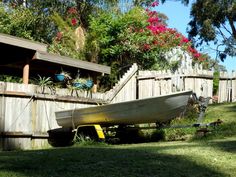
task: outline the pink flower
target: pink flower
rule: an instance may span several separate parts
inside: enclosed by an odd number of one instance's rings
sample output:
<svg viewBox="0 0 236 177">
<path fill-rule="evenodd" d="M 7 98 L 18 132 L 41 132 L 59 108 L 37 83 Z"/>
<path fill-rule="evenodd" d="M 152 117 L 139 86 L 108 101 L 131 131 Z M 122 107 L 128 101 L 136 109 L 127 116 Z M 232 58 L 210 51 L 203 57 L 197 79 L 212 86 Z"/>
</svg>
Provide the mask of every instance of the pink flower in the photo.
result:
<svg viewBox="0 0 236 177">
<path fill-rule="evenodd" d="M 153 24 L 155 25 L 151 25 L 147 26 L 147 29 L 151 30 L 153 34 L 158 34 L 164 32 L 166 32 L 168 28 L 165 27 L 167 26 L 163 26 L 165 25 L 158 23 Z"/>
<path fill-rule="evenodd" d="M 148 14 L 148 16 L 152 17 L 153 16 L 157 16 L 158 15 L 156 11 L 149 11 Z"/>
<path fill-rule="evenodd" d="M 148 50 L 150 50 L 151 46 L 148 44 L 144 44 L 143 47 L 143 49 L 147 51 Z"/>
<path fill-rule="evenodd" d="M 150 17 L 148 20 L 149 23 L 152 23 L 159 22 L 159 18 L 157 17 Z"/>
<path fill-rule="evenodd" d="M 139 31 L 140 33 L 144 32 L 144 29 L 140 29 Z"/>
<path fill-rule="evenodd" d="M 156 41 L 155 39 L 153 42 L 154 45 L 157 45 L 158 43 L 157 39 Z"/>
<path fill-rule="evenodd" d="M 193 54 L 195 58 L 199 58 L 201 55 L 201 54 L 197 52 Z"/>
<path fill-rule="evenodd" d="M 159 2 L 158 1 L 154 1 L 151 5 L 153 7 L 154 7 L 159 5 Z"/>
<path fill-rule="evenodd" d="M 77 12 L 77 11 L 75 7 L 71 7 L 70 9 L 69 7 L 68 13 L 71 14 L 76 14 Z"/>
<path fill-rule="evenodd" d="M 78 22 L 76 18 L 72 18 L 71 20 L 71 24 L 74 26 L 76 26 Z"/>
<path fill-rule="evenodd" d="M 194 53 L 197 51 L 190 46 L 189 45 L 187 50 L 189 51 L 187 52 Z"/>
<path fill-rule="evenodd" d="M 187 38 L 183 36 L 181 40 L 181 43 L 188 43 L 189 41 Z"/>
</svg>

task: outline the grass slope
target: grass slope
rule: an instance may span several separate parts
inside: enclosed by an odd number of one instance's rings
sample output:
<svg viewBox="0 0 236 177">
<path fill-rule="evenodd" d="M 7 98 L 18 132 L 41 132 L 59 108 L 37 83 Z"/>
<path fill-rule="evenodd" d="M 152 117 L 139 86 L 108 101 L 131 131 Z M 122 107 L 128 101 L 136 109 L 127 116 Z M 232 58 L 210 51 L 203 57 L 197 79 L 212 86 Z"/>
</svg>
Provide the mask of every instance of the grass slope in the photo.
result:
<svg viewBox="0 0 236 177">
<path fill-rule="evenodd" d="M 223 124 L 215 129 L 214 134 L 213 134 L 215 138 L 222 138 L 227 137 L 236 136 L 236 103 L 231 103 L 233 104 L 221 104 L 211 105 L 207 111 L 206 113 L 206 117 L 205 121 L 210 122 L 220 119 L 223 121 Z"/>
<path fill-rule="evenodd" d="M 223 120 L 223 124 L 210 134 L 210 138 L 205 138 L 200 141 L 185 141 L 165 142 L 137 144 L 115 145 L 93 144 L 95 145 L 84 146 L 77 144 L 75 146 L 67 148 L 55 148 L 42 150 L 26 151 L 0 152 L 0 177 L 69 177 L 73 176 L 90 177 L 139 177 L 163 177 L 167 176 L 180 177 L 188 176 L 197 177 L 207 176 L 230 177 L 236 176 L 236 130 L 235 126 L 236 120 L 236 104 L 228 104 L 224 105 L 214 105 L 209 107 L 206 117 L 206 122 L 214 121 L 219 118 Z"/>
<path fill-rule="evenodd" d="M 192 128 L 183 128 L 185 129 L 178 128 L 166 129 L 165 132 L 165 139 L 168 140 L 179 140 L 194 139 L 194 140 L 198 139 L 202 140 L 203 139 L 211 139 L 229 137 L 236 136 L 236 103 L 232 103 L 230 104 L 218 104 L 210 105 L 207 109 L 205 114 L 204 121 L 201 123 L 210 123 L 215 121 L 218 119 L 222 120 L 223 122 L 220 126 L 212 127 L 208 127 L 209 131 L 210 129 L 210 133 L 208 133 L 206 137 L 201 137 L 195 136 L 196 128 L 190 127 Z M 191 125 L 197 122 L 197 119 L 198 115 L 194 115 L 194 120 L 193 118 L 183 119 L 177 119 L 172 121 L 171 123 L 173 126 L 178 125 Z"/>
<path fill-rule="evenodd" d="M 118 177 L 122 176 L 129 177 L 173 176 L 192 176 L 196 177 L 209 176 L 217 176 L 221 177 L 228 176 L 236 177 L 236 138 L 228 138 L 226 139 L 204 142 L 168 142 L 125 145 L 83 146 L 78 146 L 70 148 L 60 148 L 34 151 L 14 152 L 0 152 L 0 176 L 5 177 L 69 177 L 73 176 L 92 177 L 103 177 L 107 176 L 112 177 Z"/>
</svg>

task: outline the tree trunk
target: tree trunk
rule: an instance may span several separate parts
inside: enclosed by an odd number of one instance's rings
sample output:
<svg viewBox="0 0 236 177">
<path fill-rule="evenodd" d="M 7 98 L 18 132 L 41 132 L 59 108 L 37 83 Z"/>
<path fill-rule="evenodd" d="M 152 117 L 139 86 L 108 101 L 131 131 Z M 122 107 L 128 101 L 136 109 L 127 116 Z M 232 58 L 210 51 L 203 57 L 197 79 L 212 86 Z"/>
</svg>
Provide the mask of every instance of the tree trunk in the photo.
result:
<svg viewBox="0 0 236 177">
<path fill-rule="evenodd" d="M 235 28 L 233 19 L 230 17 L 228 17 L 230 26 L 232 30 L 233 35 L 232 33 L 232 35 L 234 38 L 235 40 L 236 38 L 236 28 Z"/>
</svg>

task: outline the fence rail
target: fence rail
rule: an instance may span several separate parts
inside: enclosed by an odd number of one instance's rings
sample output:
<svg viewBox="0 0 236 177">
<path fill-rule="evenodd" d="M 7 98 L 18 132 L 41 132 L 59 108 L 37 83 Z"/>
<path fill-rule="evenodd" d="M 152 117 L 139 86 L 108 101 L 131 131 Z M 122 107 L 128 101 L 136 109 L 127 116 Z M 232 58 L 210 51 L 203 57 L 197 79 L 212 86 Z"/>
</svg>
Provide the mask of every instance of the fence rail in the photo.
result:
<svg viewBox="0 0 236 177">
<path fill-rule="evenodd" d="M 65 89 L 58 89 L 55 95 L 49 94 L 51 90 L 47 90 L 48 93 L 41 93 L 40 88 L 35 85 L 27 85 L 14 83 L 10 83 L 0 82 L 0 149 L 8 150 L 15 149 L 27 149 L 40 148 L 45 147 L 48 143 L 46 137 L 48 130 L 59 127 L 57 124 L 55 116 L 55 112 L 69 109 L 73 109 L 94 106 L 106 103 L 103 93 L 94 93 L 91 95 L 84 91 L 77 91 L 80 92 L 76 95 L 72 95 L 70 91 Z"/>
<path fill-rule="evenodd" d="M 236 101 L 236 73 L 229 74 L 221 72 L 219 80 L 219 86 L 217 95 L 213 95 L 213 71 L 203 70 L 201 66 L 197 65 L 190 69 L 180 69 L 174 72 L 168 71 L 145 71 L 139 70 L 135 63 L 126 74 L 122 78 L 115 87 L 106 94 L 107 99 L 111 98 L 112 93 L 112 102 L 118 102 L 144 98 L 168 94 L 179 91 L 191 90 L 197 94 L 197 96 L 216 98 L 218 103 Z"/>
</svg>

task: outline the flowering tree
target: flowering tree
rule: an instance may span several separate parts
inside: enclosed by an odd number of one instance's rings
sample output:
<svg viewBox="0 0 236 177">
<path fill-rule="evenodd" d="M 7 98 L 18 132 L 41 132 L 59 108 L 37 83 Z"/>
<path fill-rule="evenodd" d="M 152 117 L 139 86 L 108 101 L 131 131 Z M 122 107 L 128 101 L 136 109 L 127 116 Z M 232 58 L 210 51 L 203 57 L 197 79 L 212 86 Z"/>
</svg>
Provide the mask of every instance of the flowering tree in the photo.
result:
<svg viewBox="0 0 236 177">
<path fill-rule="evenodd" d="M 138 63 L 139 67 L 143 69 L 172 69 L 178 67 L 178 62 L 171 62 L 166 59 L 165 53 L 177 47 L 184 51 L 188 52 L 192 57 L 195 62 L 203 62 L 205 59 L 204 55 L 200 54 L 197 50 L 192 47 L 192 43 L 184 36 L 175 29 L 168 28 L 162 14 L 152 10 L 152 9 L 158 5 L 158 1 L 156 1 L 149 4 L 149 6 L 146 10 L 142 8 L 137 7 L 124 14 L 111 14 L 103 13 L 96 17 L 91 18 L 90 22 L 90 26 L 86 43 L 87 50 L 86 50 L 88 58 L 99 63 L 104 63 L 113 67 L 113 80 L 117 75 L 122 74 L 122 69 L 125 68 L 135 62 Z"/>
<path fill-rule="evenodd" d="M 174 69 L 178 67 L 180 62 L 178 61 L 171 61 L 166 58 L 166 53 L 177 47 L 191 55 L 194 62 L 205 62 L 205 55 L 200 54 L 197 50 L 192 47 L 192 43 L 184 36 L 175 29 L 168 28 L 165 22 L 166 17 L 164 15 L 152 10 L 154 7 L 158 6 L 158 2 L 156 1 L 149 4 L 148 8 L 146 10 L 137 7 L 124 14 L 111 14 L 103 13 L 96 17 L 91 18 L 86 43 L 86 54 L 87 58 L 93 61 L 109 65 L 112 67 L 112 73 L 107 83 L 114 83 L 125 70 L 128 67 L 133 63 L 136 62 L 141 69 Z"/>
<path fill-rule="evenodd" d="M 185 51 L 187 51 L 192 57 L 195 61 L 200 62 L 204 61 L 205 57 L 192 47 L 192 43 L 184 36 L 176 30 L 174 29 L 168 28 L 167 26 L 159 17 L 160 14 L 156 11 L 149 10 L 153 7 L 155 7 L 159 5 L 158 1 L 155 1 L 151 3 L 151 5 L 146 10 L 146 11 L 148 15 L 148 23 L 149 23 L 145 30 L 149 30 L 151 33 L 149 42 L 143 45 L 144 50 L 149 52 L 150 54 L 154 52 L 158 51 L 159 55 L 159 58 L 160 62 L 156 61 L 154 66 L 156 66 L 162 62 L 160 61 L 164 61 L 165 65 L 164 68 L 166 67 L 170 69 L 174 66 L 170 63 L 169 63 L 164 60 L 160 60 L 164 54 L 174 48 L 178 47 Z M 144 31 L 144 29 L 140 29 L 139 31 Z M 160 67 L 163 68 L 163 65 Z"/>
<path fill-rule="evenodd" d="M 54 37 L 52 45 L 50 45 L 49 50 L 54 53 L 71 57 L 77 59 L 84 59 L 82 52 L 84 44 L 85 38 L 84 31 L 81 25 L 80 19 L 76 8 L 74 7 L 69 7 L 64 17 L 60 16 L 57 12 L 52 15 L 53 22 L 57 25 L 58 31 L 55 37 Z"/>
</svg>

